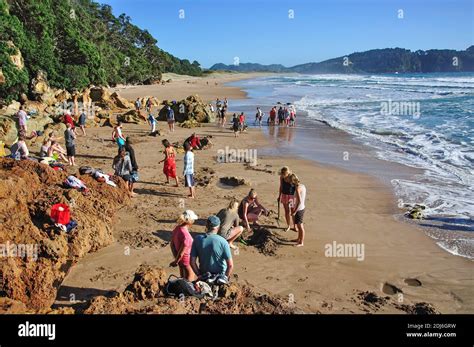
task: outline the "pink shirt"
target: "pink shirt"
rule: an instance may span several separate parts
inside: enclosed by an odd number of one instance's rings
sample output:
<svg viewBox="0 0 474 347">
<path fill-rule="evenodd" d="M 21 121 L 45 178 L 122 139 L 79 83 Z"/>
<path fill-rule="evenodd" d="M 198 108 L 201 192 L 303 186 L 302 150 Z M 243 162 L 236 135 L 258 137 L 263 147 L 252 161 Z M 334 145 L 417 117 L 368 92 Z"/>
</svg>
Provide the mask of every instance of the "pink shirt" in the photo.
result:
<svg viewBox="0 0 474 347">
<path fill-rule="evenodd" d="M 184 245 L 184 251 L 183 256 L 179 264 L 186 266 L 190 265 L 190 255 L 193 242 L 193 239 L 186 226 L 177 226 L 172 233 L 172 242 L 176 251 L 179 252 L 180 248 Z"/>
</svg>

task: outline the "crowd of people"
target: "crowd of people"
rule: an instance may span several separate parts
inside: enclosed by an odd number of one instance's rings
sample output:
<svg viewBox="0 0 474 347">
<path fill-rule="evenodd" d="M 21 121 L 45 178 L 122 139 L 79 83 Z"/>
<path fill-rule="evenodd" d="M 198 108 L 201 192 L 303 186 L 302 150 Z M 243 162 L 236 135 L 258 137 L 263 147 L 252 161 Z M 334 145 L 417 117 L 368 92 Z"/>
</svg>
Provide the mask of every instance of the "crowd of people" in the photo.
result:
<svg viewBox="0 0 474 347">
<path fill-rule="evenodd" d="M 192 237 L 191 229 L 198 217 L 194 211 L 186 210 L 179 217 L 172 233 L 171 251 L 174 258 L 170 265 L 179 267 L 181 277 L 190 281 L 209 275 L 217 276 L 217 280 L 226 283 L 231 275 L 234 267 L 231 250 L 238 250 L 236 243 L 245 231 L 252 232 L 252 227 L 258 226 L 260 217 L 270 215 L 271 211 L 262 205 L 254 188 L 240 201 L 232 198 L 226 206 L 207 218 L 206 233 Z M 303 222 L 305 208 L 306 188 L 295 174 L 287 167 L 283 167 L 280 171 L 277 203 L 283 205 L 285 218 L 287 225 L 286 231 L 294 230 L 298 236 L 294 241 L 298 247 L 303 246 L 305 233 Z M 75 120 L 70 111 L 66 111 L 62 119 L 66 127 L 64 134 L 65 149 L 58 143 L 62 138 L 57 136 L 56 132 L 52 132 L 43 140 L 40 152 L 40 161 L 46 163 L 62 160 L 75 167 L 77 124 L 82 133 L 86 137 L 86 115 L 83 113 Z M 138 166 L 132 139 L 124 135 L 122 122 L 118 121 L 112 131 L 112 140 L 116 143 L 118 152 L 113 161 L 112 166 L 115 175 L 121 177 L 126 183 L 130 196 L 135 196 L 134 186 L 138 179 Z M 183 142 L 184 151 L 182 176 L 185 187 L 189 189 L 188 199 L 196 199 L 195 178 L 195 151 L 204 148 L 200 138 L 194 133 Z M 179 187 L 180 183 L 176 166 L 177 149 L 166 139 L 162 140 L 164 158 L 158 163 L 163 165 L 163 173 L 168 185 L 171 179 L 175 181 L 175 187 Z M 22 106 L 17 114 L 19 126 L 19 139 L 11 148 L 12 156 L 17 159 L 28 159 L 29 151 L 26 144 L 28 116 Z M 273 107 L 270 112 L 268 123 L 292 126 L 295 122 L 294 109 Z M 234 114 L 232 120 L 232 129 L 236 136 L 245 130 L 246 122 L 246 115 L 242 112 L 238 115 Z M 225 127 L 228 100 L 221 101 L 217 98 L 216 105 L 219 127 Z M 156 131 L 156 120 L 152 114 L 152 104 L 149 98 L 144 105 L 149 115 L 147 120 L 152 133 Z M 172 108 L 167 105 L 167 121 L 170 132 L 174 131 L 175 118 Z M 256 124 L 262 125 L 264 114 L 258 106 L 256 116 Z M 142 107 L 140 99 L 135 102 L 136 111 L 140 111 Z"/>
</svg>

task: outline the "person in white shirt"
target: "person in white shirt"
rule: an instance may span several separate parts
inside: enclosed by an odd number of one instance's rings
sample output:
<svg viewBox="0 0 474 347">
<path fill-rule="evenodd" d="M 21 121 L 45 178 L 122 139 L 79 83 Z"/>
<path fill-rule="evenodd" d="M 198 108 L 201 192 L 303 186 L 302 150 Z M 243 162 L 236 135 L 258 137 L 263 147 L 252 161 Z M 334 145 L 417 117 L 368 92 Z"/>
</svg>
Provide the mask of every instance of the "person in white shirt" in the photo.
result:
<svg viewBox="0 0 474 347">
<path fill-rule="evenodd" d="M 306 189 L 305 185 L 302 184 L 299 179 L 295 174 L 291 174 L 290 179 L 292 183 L 296 188 L 295 197 L 296 195 L 296 200 L 293 207 L 292 211 L 292 215 L 294 219 L 294 223 L 298 234 L 298 238 L 294 241 L 298 244 L 294 245 L 297 247 L 301 247 L 304 245 L 304 241 L 305 231 L 303 223 L 303 219 L 305 211 Z"/>
</svg>

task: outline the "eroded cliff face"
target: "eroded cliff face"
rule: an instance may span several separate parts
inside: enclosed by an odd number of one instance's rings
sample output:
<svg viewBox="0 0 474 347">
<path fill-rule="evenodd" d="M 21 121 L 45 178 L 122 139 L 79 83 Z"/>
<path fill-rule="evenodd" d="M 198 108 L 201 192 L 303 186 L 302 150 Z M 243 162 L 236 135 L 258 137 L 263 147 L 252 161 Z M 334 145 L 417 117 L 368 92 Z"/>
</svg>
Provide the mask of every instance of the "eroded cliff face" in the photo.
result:
<svg viewBox="0 0 474 347">
<path fill-rule="evenodd" d="M 113 242 L 112 230 L 113 218 L 117 210 L 129 202 L 125 184 L 120 180 L 116 188 L 96 181 L 88 176 L 79 176 L 90 189 L 90 194 L 86 196 L 75 190 L 64 188 L 62 183 L 68 174 L 64 172 L 56 171 L 48 166 L 27 160 L 19 161 L 0 157 L 0 252 L 0 297 L 11 299 L 7 307 L 24 307 L 29 310 L 37 311 L 47 309 L 54 303 L 58 288 L 71 266 L 87 253 L 95 251 Z M 71 218 L 78 222 L 78 227 L 68 234 L 55 228 L 49 217 L 51 206 L 57 203 L 67 203 L 71 209 Z"/>
</svg>

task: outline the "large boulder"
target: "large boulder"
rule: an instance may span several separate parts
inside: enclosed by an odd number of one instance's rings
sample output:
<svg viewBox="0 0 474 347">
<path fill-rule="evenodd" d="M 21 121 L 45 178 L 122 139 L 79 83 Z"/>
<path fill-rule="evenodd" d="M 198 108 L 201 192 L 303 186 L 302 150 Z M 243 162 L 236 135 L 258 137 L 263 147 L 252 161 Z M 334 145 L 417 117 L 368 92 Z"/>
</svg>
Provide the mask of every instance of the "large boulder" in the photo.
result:
<svg viewBox="0 0 474 347">
<path fill-rule="evenodd" d="M 110 94 L 106 87 L 92 87 L 89 91 L 89 95 L 92 101 L 93 102 L 101 106 L 101 107 L 105 107 L 110 101 Z"/>
<path fill-rule="evenodd" d="M 16 114 L 19 110 L 21 105 L 19 102 L 14 100 L 7 106 L 0 109 L 0 115 L 3 116 L 12 116 Z"/>
<path fill-rule="evenodd" d="M 36 101 L 39 101 L 47 105 L 52 105 L 56 103 L 55 95 L 56 91 L 51 88 L 47 80 L 46 73 L 40 70 L 37 74 L 35 78 L 32 79 L 31 84 L 31 91 Z"/>
<path fill-rule="evenodd" d="M 0 141 L 3 141 L 5 144 L 10 145 L 14 143 L 17 139 L 18 133 L 17 123 L 12 117 L 6 116 L 0 116 Z"/>
<path fill-rule="evenodd" d="M 54 96 L 56 100 L 56 102 L 63 103 L 68 101 L 71 99 L 71 95 L 68 91 L 60 89 L 54 92 Z"/>
<path fill-rule="evenodd" d="M 146 120 L 143 115 L 135 110 L 131 110 L 123 114 L 118 116 L 117 119 L 118 120 L 124 123 L 128 123 L 139 124 L 146 121 Z"/>
<path fill-rule="evenodd" d="M 185 99 L 178 102 L 163 101 L 164 107 L 160 110 L 159 115 L 159 120 L 166 120 L 167 111 L 166 107 L 169 106 L 173 109 L 175 116 L 176 122 L 195 121 L 201 123 L 207 123 L 215 121 L 215 116 L 207 103 L 203 102 L 201 98 L 197 95 L 191 95 Z"/>
<path fill-rule="evenodd" d="M 110 110 L 119 108 L 120 109 L 134 109 L 133 103 L 122 97 L 117 93 L 110 94 L 107 88 L 103 87 L 92 87 L 90 90 L 90 98 L 93 103 L 101 108 Z"/>
<path fill-rule="evenodd" d="M 116 92 L 114 92 L 111 96 L 112 101 L 114 105 L 118 108 L 127 109 L 133 109 L 134 107 L 133 103 L 122 97 Z"/>
</svg>

